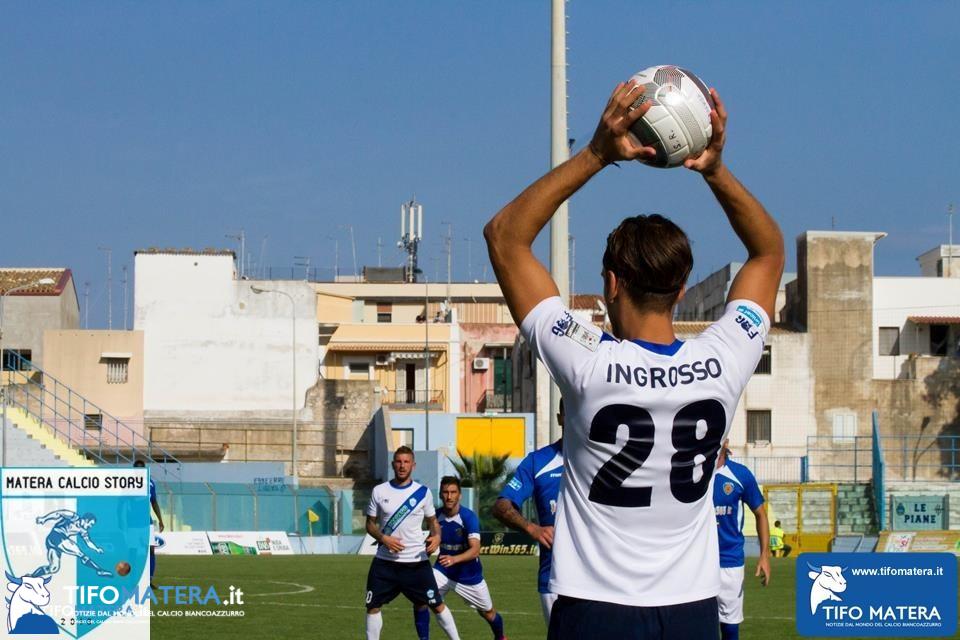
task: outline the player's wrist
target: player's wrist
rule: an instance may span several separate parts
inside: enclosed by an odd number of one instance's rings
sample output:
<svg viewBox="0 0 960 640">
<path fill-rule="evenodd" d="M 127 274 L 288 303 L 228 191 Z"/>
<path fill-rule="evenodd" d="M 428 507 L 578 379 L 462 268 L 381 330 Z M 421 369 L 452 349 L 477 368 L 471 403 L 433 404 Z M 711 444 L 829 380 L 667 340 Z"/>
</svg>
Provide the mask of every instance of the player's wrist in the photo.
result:
<svg viewBox="0 0 960 640">
<path fill-rule="evenodd" d="M 719 184 L 730 175 L 729 170 L 721 159 L 714 165 L 700 172 L 703 178 L 712 186 Z"/>
</svg>

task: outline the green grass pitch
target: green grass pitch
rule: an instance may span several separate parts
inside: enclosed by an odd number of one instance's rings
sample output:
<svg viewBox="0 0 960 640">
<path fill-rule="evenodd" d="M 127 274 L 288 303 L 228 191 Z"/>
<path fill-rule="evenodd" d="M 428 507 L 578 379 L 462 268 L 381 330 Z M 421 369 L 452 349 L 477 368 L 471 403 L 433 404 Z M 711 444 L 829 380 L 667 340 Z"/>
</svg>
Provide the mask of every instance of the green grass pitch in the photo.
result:
<svg viewBox="0 0 960 640">
<path fill-rule="evenodd" d="M 150 637 L 161 640 L 192 638 L 204 640 L 232 640 L 259 638 L 309 638 L 319 640 L 353 640 L 364 637 L 364 588 L 370 557 L 318 555 L 314 556 L 158 557 L 156 581 L 157 585 L 187 585 L 214 586 L 222 596 L 231 585 L 244 590 L 244 618 L 153 617 Z M 495 605 L 504 617 L 506 634 L 512 640 L 544 639 L 546 634 L 536 590 L 536 559 L 532 557 L 482 557 Z M 755 564 L 748 559 L 746 584 L 745 621 L 740 630 L 743 640 L 789 639 L 799 638 L 794 625 L 794 595 L 795 559 L 773 559 L 773 580 L 765 589 L 752 574 Z M 384 640 L 415 639 L 410 604 L 401 596 L 384 608 Z M 463 640 L 492 638 L 488 625 L 452 592 L 447 598 Z M 446 638 L 434 621 L 430 638 Z M 168 606 L 164 610 L 200 608 Z"/>
</svg>

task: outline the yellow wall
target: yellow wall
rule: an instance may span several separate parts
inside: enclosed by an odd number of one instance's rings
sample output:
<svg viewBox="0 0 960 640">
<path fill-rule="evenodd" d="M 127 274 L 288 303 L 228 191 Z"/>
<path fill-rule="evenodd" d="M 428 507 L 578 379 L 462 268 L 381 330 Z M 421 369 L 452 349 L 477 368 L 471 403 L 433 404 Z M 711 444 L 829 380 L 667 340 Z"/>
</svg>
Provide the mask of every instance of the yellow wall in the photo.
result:
<svg viewBox="0 0 960 640">
<path fill-rule="evenodd" d="M 318 292 L 317 297 L 317 321 L 324 324 L 332 324 L 353 322 L 353 306 L 354 302 L 352 298 L 336 295 Z"/>
<path fill-rule="evenodd" d="M 142 423 L 143 411 L 143 331 L 109 331 L 69 330 L 69 331 L 44 331 L 44 371 L 109 413 L 126 422 Z M 102 358 L 103 353 L 129 353 L 127 383 L 107 383 L 107 365 Z"/>
<path fill-rule="evenodd" d="M 457 438 L 456 445 L 458 452 L 468 456 L 476 453 L 488 455 L 507 455 L 511 457 L 522 458 L 525 454 L 524 444 L 525 428 L 525 422 L 523 418 L 473 417 L 459 417 L 457 421 Z"/>
</svg>

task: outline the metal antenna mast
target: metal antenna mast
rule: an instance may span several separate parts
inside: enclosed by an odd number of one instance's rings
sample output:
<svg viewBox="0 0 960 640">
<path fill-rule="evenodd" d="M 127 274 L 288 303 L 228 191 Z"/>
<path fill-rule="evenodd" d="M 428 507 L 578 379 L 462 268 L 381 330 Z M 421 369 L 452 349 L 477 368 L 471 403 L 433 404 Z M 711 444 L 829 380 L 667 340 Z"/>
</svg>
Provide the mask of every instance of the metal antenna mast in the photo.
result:
<svg viewBox="0 0 960 640">
<path fill-rule="evenodd" d="M 107 287 L 108 309 L 108 330 L 112 330 L 112 249 L 108 247 L 98 247 L 98 250 L 105 252 L 107 260 Z"/>
</svg>

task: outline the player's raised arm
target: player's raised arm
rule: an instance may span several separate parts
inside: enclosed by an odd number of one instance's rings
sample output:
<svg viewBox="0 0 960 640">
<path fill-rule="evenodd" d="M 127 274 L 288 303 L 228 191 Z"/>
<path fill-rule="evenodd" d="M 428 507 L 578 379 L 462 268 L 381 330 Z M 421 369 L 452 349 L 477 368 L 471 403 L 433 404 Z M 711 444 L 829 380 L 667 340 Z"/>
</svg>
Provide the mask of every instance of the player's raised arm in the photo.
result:
<svg viewBox="0 0 960 640">
<path fill-rule="evenodd" d="M 490 260 L 510 311 L 518 327 L 531 309 L 544 299 L 558 295 L 558 290 L 548 271 L 533 254 L 532 245 L 536 237 L 562 203 L 568 199 L 607 164 L 620 160 L 655 157 L 656 153 L 652 148 L 639 146 L 629 134 L 629 127 L 649 109 L 649 104 L 630 109 L 639 85 L 632 82 L 618 84 L 611 96 L 592 140 L 586 148 L 533 183 L 491 219 L 484 229 Z"/>
<path fill-rule="evenodd" d="M 748 258 L 731 285 L 728 300 L 747 299 L 755 302 L 763 308 L 772 323 L 774 319 L 776 297 L 784 266 L 784 243 L 779 227 L 760 202 L 738 181 L 722 161 L 727 112 L 715 89 L 710 89 L 717 109 L 711 113 L 713 133 L 709 146 L 699 157 L 688 159 L 684 164 L 688 168 L 701 173 L 725 212 L 734 230 L 748 251 Z"/>
</svg>

